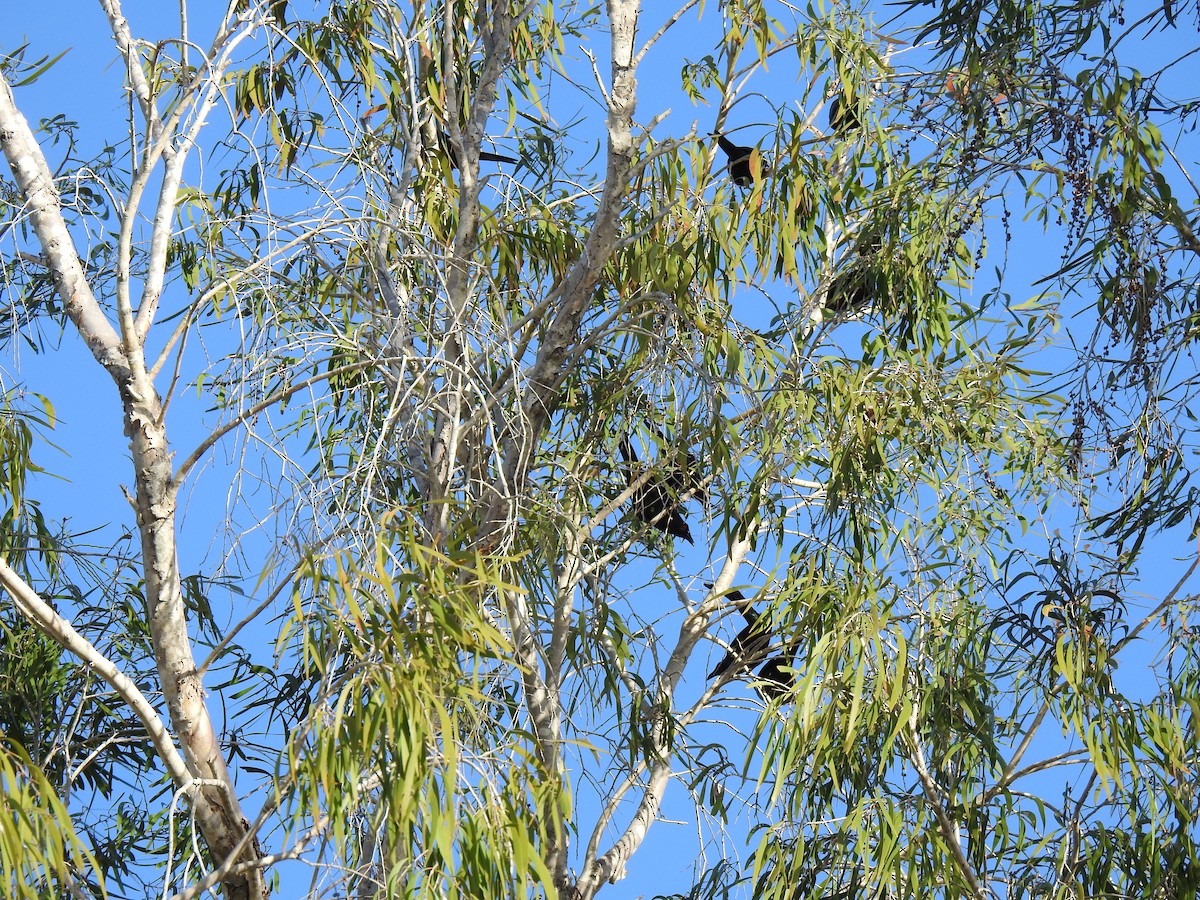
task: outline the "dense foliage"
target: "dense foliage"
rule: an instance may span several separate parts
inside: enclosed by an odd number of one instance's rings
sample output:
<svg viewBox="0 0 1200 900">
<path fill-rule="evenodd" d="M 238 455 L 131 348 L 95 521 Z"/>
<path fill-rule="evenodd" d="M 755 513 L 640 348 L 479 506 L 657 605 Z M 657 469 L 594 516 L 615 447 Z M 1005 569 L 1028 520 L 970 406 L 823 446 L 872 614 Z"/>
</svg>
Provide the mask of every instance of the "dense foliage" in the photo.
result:
<svg viewBox="0 0 1200 900">
<path fill-rule="evenodd" d="M 640 10 L 636 0 L 578 3 L 232 2 L 223 17 L 196 7 L 160 39 L 161 15 L 100 0 L 122 61 L 112 89 L 130 115 L 119 128 L 19 111 L 63 70 L 58 48 L 0 33 L 0 144 L 9 163 L 0 222 L 9 365 L 0 420 L 0 784 L 0 871 L 8 895 L 226 896 L 591 897 L 627 874 L 642 894 L 678 897 L 1192 897 L 1197 892 L 1200 663 L 1187 580 L 1194 570 L 1197 191 L 1189 169 L 1198 101 L 1188 75 L 1200 10 L 1168 2 L 1138 13 L 1110 2 L 794 5 L 756 0 Z M 69 515 L 37 496 L 59 448 L 87 454 L 95 436 L 55 420 L 53 397 L 108 374 L 132 469 L 90 472 Z M 75 341 L 89 357 L 42 383 L 21 362 Z M 92 501 L 105 480 L 121 485 L 131 510 Z"/>
</svg>

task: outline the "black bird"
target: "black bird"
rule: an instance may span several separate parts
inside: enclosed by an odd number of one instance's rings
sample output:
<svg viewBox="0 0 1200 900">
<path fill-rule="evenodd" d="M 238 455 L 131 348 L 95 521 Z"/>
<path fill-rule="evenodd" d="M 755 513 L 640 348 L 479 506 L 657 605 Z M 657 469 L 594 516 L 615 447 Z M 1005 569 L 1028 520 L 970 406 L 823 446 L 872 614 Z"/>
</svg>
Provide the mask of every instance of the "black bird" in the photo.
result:
<svg viewBox="0 0 1200 900">
<path fill-rule="evenodd" d="M 877 279 L 873 278 L 865 263 L 856 261 L 844 271 L 835 276 L 826 294 L 824 305 L 826 311 L 835 315 L 859 314 L 871 306 L 875 298 Z"/>
<path fill-rule="evenodd" d="M 832 132 L 841 138 L 849 138 L 852 132 L 860 131 L 863 127 L 856 99 L 847 89 L 843 89 L 830 100 L 828 119 Z"/>
<path fill-rule="evenodd" d="M 690 544 L 694 543 L 688 524 L 683 517 L 677 494 L 670 486 L 670 477 L 653 473 L 647 480 L 634 490 L 631 498 L 633 515 L 639 520 L 667 534 L 681 538 Z M 620 452 L 626 466 L 627 484 L 632 485 L 643 473 L 636 471 L 635 465 L 638 461 L 629 436 L 625 434 L 620 441 Z"/>
<path fill-rule="evenodd" d="M 794 662 L 794 657 L 789 652 L 772 658 L 759 670 L 758 679 L 754 686 L 762 698 L 768 702 L 779 698 L 787 694 L 796 682 L 797 673 L 793 671 L 784 672 L 784 669 L 792 669 Z"/>
<path fill-rule="evenodd" d="M 435 108 L 444 108 L 444 91 L 441 84 L 438 61 L 428 43 L 421 41 L 418 45 L 419 58 L 418 79 Z M 430 118 L 425 120 L 421 127 L 426 153 L 435 152 L 445 156 L 451 170 L 458 170 L 458 158 L 449 134 Z M 508 156 L 482 151 L 479 156 L 480 161 L 516 164 L 521 160 Z"/>
<path fill-rule="evenodd" d="M 725 595 L 741 612 L 747 623 L 736 636 L 730 646 L 729 650 L 717 665 L 708 675 L 708 679 L 719 678 L 732 669 L 734 675 L 746 668 L 751 668 L 759 663 L 771 644 L 773 636 L 759 615 L 740 591 L 733 589 Z"/>
<path fill-rule="evenodd" d="M 699 463 L 694 454 L 689 451 L 685 454 L 683 461 L 667 472 L 665 480 L 668 486 L 678 496 L 688 494 L 702 504 L 706 504 L 708 497 L 708 491 L 701 476 Z"/>
<path fill-rule="evenodd" d="M 458 170 L 458 159 L 453 147 L 453 143 L 448 133 L 444 131 L 438 131 L 438 150 L 447 157 L 451 170 Z M 480 161 L 514 164 L 518 164 L 521 160 L 509 156 L 481 151 L 479 157 Z"/>
<path fill-rule="evenodd" d="M 693 453 L 687 450 L 672 450 L 674 461 L 665 471 L 664 480 L 676 497 L 688 496 L 697 500 L 702 504 L 707 503 L 708 491 L 702 475 L 699 461 Z M 660 442 L 660 446 L 673 448 L 673 444 L 660 428 L 647 418 L 646 425 L 654 431 Z"/>
<path fill-rule="evenodd" d="M 764 160 L 761 152 L 756 147 L 740 146 L 735 144 L 722 134 L 717 135 L 719 145 L 728 157 L 728 171 L 734 183 L 740 186 L 751 186 L 756 179 L 756 175 L 764 176 L 770 173 L 770 166 Z"/>
</svg>

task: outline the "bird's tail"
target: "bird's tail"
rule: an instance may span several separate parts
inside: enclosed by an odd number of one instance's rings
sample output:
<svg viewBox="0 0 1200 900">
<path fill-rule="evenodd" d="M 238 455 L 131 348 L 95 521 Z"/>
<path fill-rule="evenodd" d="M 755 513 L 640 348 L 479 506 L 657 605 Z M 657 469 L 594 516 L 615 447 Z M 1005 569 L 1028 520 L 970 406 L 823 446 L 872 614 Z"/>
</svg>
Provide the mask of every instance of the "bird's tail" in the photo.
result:
<svg viewBox="0 0 1200 900">
<path fill-rule="evenodd" d="M 504 163 L 517 165 L 521 160 L 509 156 L 482 151 L 480 154 L 480 161 Z"/>
<path fill-rule="evenodd" d="M 621 439 L 619 445 L 621 456 L 626 464 L 638 462 L 638 458 L 633 448 L 629 434 L 624 434 Z"/>
</svg>

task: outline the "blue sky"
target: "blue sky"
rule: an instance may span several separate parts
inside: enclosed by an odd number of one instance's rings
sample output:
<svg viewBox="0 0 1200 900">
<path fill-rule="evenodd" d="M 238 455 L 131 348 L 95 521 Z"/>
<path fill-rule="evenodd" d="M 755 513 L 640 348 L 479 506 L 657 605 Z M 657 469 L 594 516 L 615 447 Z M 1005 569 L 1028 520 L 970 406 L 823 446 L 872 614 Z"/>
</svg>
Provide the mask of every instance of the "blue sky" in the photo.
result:
<svg viewBox="0 0 1200 900">
<path fill-rule="evenodd" d="M 49 397 L 63 424 L 52 437 L 63 453 L 42 447 L 39 461 L 56 476 L 39 478 L 34 488 L 50 518 L 68 517 L 80 529 L 128 515 L 119 485 L 132 482 L 115 390 L 70 331 L 51 353 L 36 354 L 14 342 L 1 370 L 6 387 L 20 381 Z M 11 4 L 0 27 L 0 46 L 11 49 L 20 35 L 29 35 L 33 57 L 72 49 L 37 85 L 18 90 L 18 102 L 30 120 L 61 113 L 79 122 L 86 147 L 121 139 L 124 119 L 123 74 L 97 4 L 80 0 L 54 0 L 40 4 Z M 693 879 L 698 835 L 692 806 L 679 783 L 669 787 L 661 818 L 629 866 L 629 878 L 601 892 L 614 900 L 686 891 Z M 695 125 L 699 136 L 710 132 L 715 109 L 695 105 L 678 90 L 679 55 L 711 45 L 719 14 L 718 4 L 709 4 L 702 17 L 676 30 L 653 51 L 642 70 L 638 119 L 643 122 L 667 107 L 672 113 L 655 132 L 656 138 L 681 137 Z M 214 453 L 185 495 L 182 522 L 183 571 L 213 571 L 230 545 L 221 535 L 227 492 L 213 488 L 229 480 L 238 463 L 234 448 L 225 444 Z M 1005 286 L 1019 299 L 1039 293 L 1031 283 L 1055 268 L 1061 251 L 1060 234 L 1047 238 L 1036 225 L 1013 224 L 1013 241 L 1004 248 L 994 233 L 984 272 L 1003 260 L 1007 268 Z M 774 107 L 795 105 L 794 97 L 807 95 L 809 105 L 818 99 L 823 80 L 810 92 L 797 90 L 794 71 L 783 60 L 756 78 L 746 98 L 729 117 L 739 139 L 749 144 L 770 138 Z M 1182 531 L 1161 539 L 1146 559 L 1156 560 L 1153 572 L 1144 564 L 1140 584 L 1148 599 L 1130 598 L 1131 614 L 1148 609 L 1186 568 L 1195 548 Z M 182 458 L 216 420 L 194 391 L 179 391 L 171 412 L 171 436 Z M 676 566 L 698 600 L 702 582 L 713 575 L 706 531 L 693 504 L 694 549 L 678 543 Z M 124 5 L 135 32 L 151 39 L 170 36 L 176 27 L 173 5 L 148 0 Z M 636 595 L 637 610 L 654 621 L 659 635 L 677 632 L 679 609 L 666 586 L 651 584 Z M 588 111 L 574 144 L 584 154 L 599 136 L 602 124 L 581 95 L 577 107 L 563 97 L 565 86 L 555 98 L 560 122 Z M 1153 654 L 1132 646 L 1117 673 L 1119 687 L 1133 695 L 1144 689 Z M 734 298 L 735 318 L 752 327 L 764 327 L 774 311 L 760 296 L 745 290 Z M 694 659 L 681 697 L 697 696 L 710 660 L 701 654 Z M 1067 500 L 1047 518 L 1047 528 L 1070 526 L 1076 514 Z M 269 665 L 273 629 L 246 636 Z M 838 339 L 851 351 L 862 328 L 848 325 Z M 728 686 L 726 698 L 747 699 L 753 695 L 745 684 Z M 238 621 L 244 600 L 230 596 L 228 621 Z M 1044 548 L 1047 538 L 1034 532 L 1029 536 L 1031 554 Z M 1066 354 L 1049 353 L 1045 358 L 1047 370 L 1059 367 Z M 205 34 L 199 3 L 191 24 L 196 35 Z M 197 342 L 188 359 L 200 366 L 206 349 Z M 307 885 L 307 870 L 297 866 L 293 877 Z M 649 567 L 635 576 L 630 588 L 650 577 Z M 1147 67 L 1155 63 L 1153 42 L 1147 42 Z M 1179 145 L 1179 151 L 1191 162 L 1192 146 Z M 744 714 L 733 721 L 747 728 L 752 716 Z M 787 287 L 780 287 L 775 299 L 786 303 Z M 1183 66 L 1171 74 L 1181 78 L 1189 72 Z M 653 30 L 647 18 L 640 33 Z M 291 881 L 279 896 L 289 896 Z M 712 726 L 719 735 L 726 725 Z"/>
</svg>

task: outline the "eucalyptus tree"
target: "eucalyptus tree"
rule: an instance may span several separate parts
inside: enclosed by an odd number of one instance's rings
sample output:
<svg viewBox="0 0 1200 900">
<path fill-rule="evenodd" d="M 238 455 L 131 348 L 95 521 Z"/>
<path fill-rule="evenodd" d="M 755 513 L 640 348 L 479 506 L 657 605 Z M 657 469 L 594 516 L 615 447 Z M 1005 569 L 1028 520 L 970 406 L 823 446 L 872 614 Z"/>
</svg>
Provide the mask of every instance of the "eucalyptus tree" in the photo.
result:
<svg viewBox="0 0 1200 900">
<path fill-rule="evenodd" d="M 745 3 L 644 10 L 640 4 L 335 2 L 313 14 L 285 0 L 232 3 L 220 18 L 182 3 L 175 37 L 140 38 L 136 11 L 98 0 L 119 53 L 128 120 L 113 134 L 21 114 L 22 90 L 54 77 L 56 48 L 7 43 L 0 73 L 0 143 L 12 174 L 3 194 L 9 347 L 79 340 L 113 383 L 132 467 L 129 511 L 89 508 L 80 534 L 47 517 L 30 478 L 70 436 L 18 366 L 4 417 L 4 630 L 0 778 L 6 784 L 0 862 L 10 893 L 267 896 L 592 896 L 644 865 L 668 789 L 685 795 L 695 867 L 647 889 L 701 896 L 1183 895 L 1195 889 L 1196 658 L 1181 586 L 1135 600 L 1139 560 L 1188 514 L 1192 245 L 1180 147 L 1191 106 L 1127 70 L 1113 12 L 1096 5 L 917 5 L 881 25 L 859 7 Z M 1005 243 L 1034 228 L 1065 243 L 1043 272 L 1006 264 Z M 1159 681 L 1127 689 L 1114 668 L 1158 654 Z M 225 524 L 215 540 L 178 520 L 185 496 Z M 751 145 L 749 173 L 730 173 L 716 135 Z"/>
</svg>

